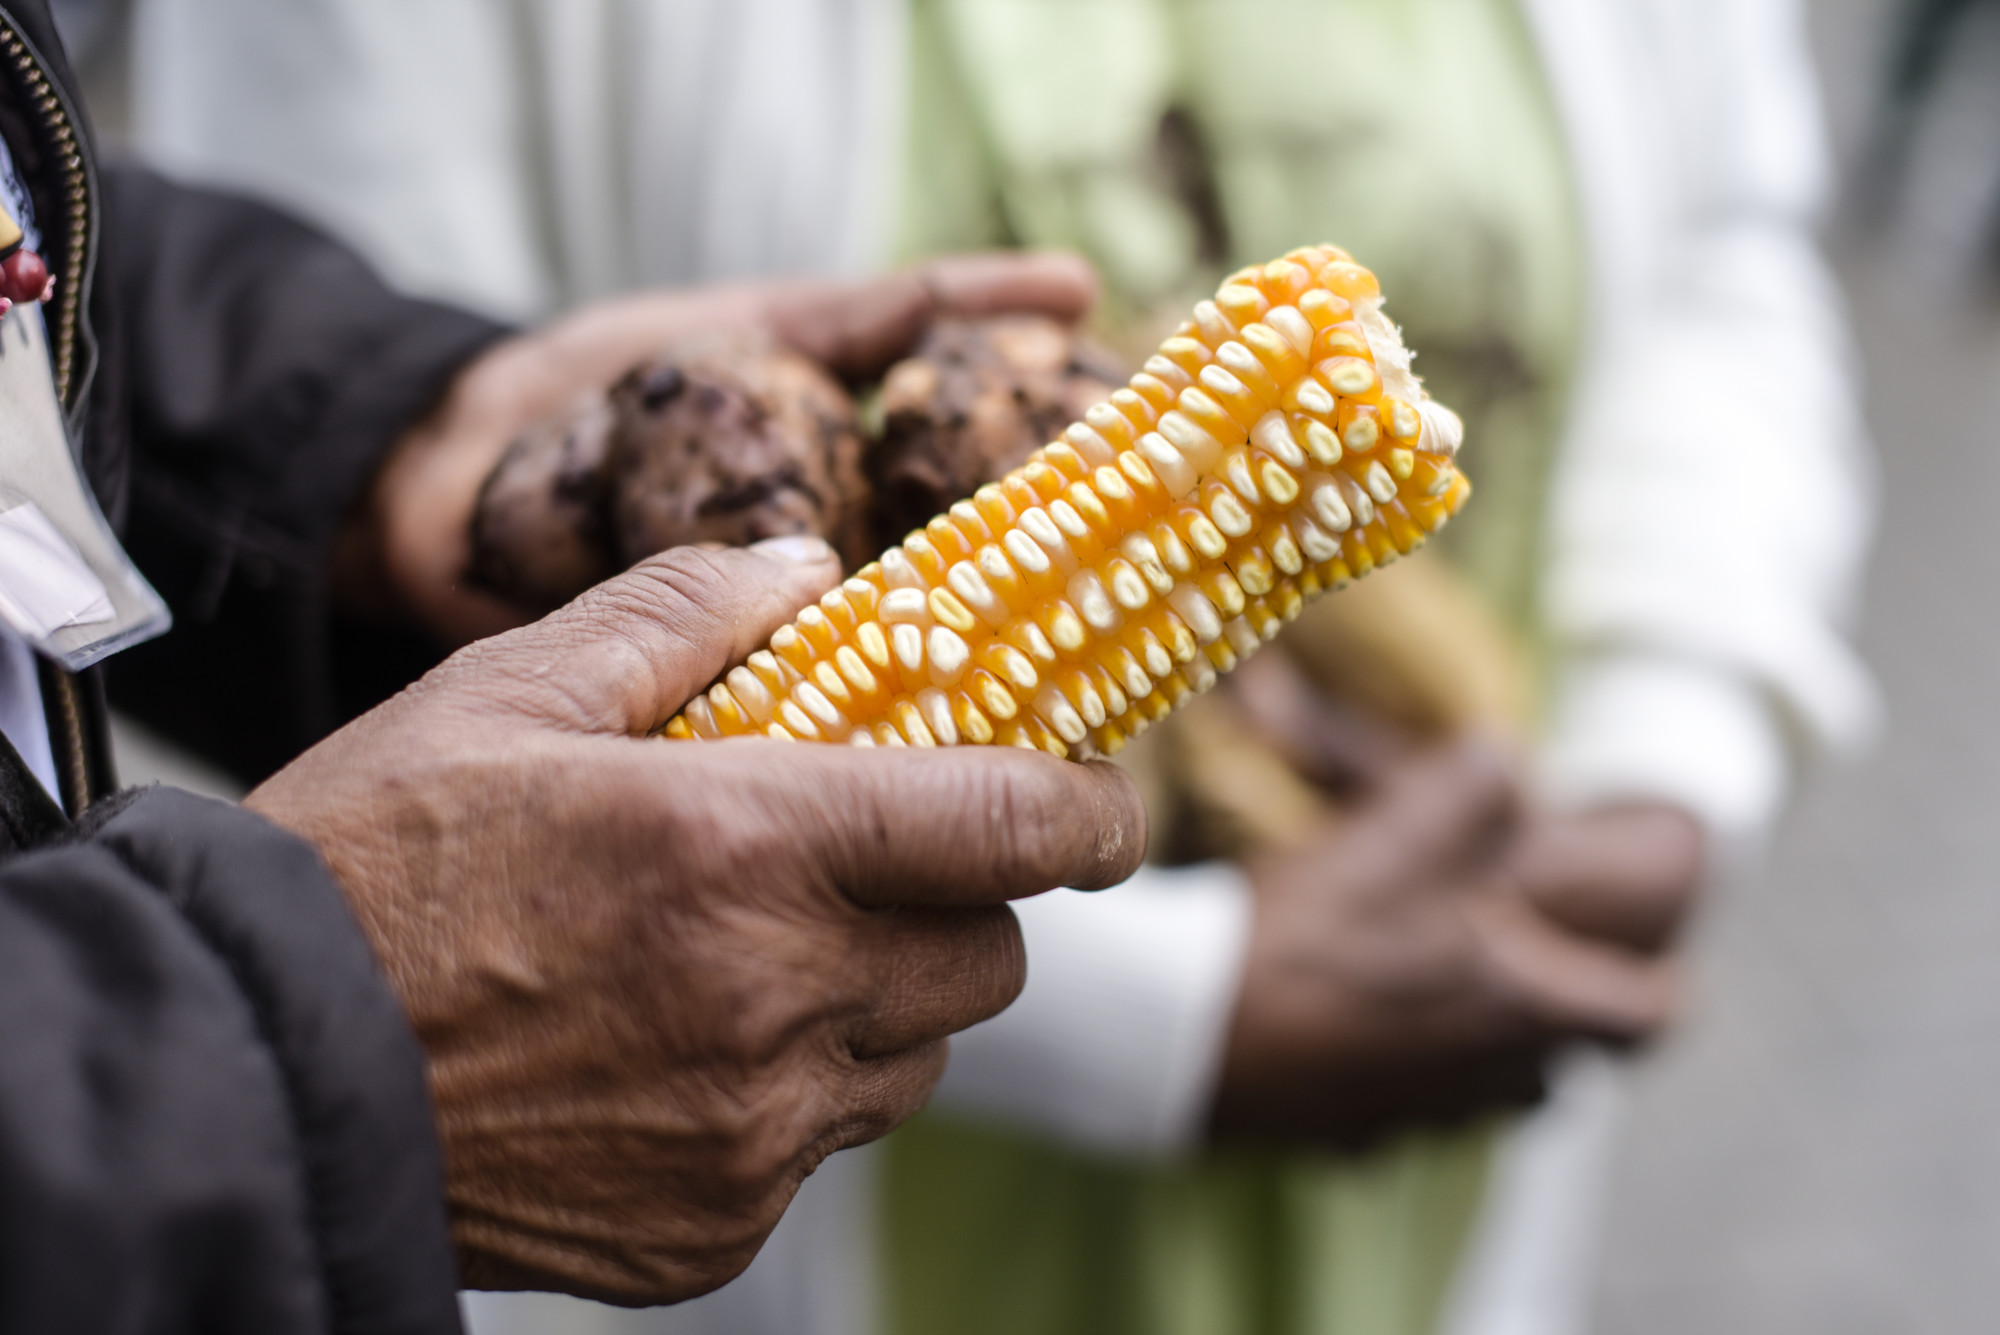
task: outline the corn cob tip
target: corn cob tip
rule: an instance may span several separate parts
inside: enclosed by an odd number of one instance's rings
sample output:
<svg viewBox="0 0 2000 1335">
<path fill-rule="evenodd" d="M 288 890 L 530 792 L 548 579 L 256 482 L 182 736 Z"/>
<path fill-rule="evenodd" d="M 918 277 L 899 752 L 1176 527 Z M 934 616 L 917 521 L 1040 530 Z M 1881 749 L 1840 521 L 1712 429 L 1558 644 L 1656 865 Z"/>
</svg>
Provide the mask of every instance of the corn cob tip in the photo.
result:
<svg viewBox="0 0 2000 1335">
<path fill-rule="evenodd" d="M 665 726 L 669 739 L 715 739 L 746 734 L 867 746 L 1014 745 L 1079 759 L 1113 754 L 1268 641 L 1311 600 L 1417 548 L 1464 504 L 1471 486 L 1453 462 L 1464 432 L 1457 415 L 1426 397 L 1373 274 L 1336 247 L 1307 247 L 1231 276 L 1126 384 L 1012 473 L 938 516 L 806 611 Z"/>
</svg>

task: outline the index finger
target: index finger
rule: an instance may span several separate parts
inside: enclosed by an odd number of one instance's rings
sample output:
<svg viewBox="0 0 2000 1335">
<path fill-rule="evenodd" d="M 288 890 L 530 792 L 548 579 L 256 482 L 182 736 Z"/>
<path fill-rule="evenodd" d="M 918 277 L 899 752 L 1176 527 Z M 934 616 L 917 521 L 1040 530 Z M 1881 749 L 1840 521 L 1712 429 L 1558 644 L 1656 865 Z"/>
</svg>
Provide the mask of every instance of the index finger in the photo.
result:
<svg viewBox="0 0 2000 1335">
<path fill-rule="evenodd" d="M 1638 950 L 1656 951 L 1669 944 L 1692 907 L 1700 888 L 1704 862 L 1700 827 L 1679 809 L 1653 806 L 1628 806 L 1531 821 L 1507 860 L 1528 898 L 1548 917 L 1575 931 Z"/>
<path fill-rule="evenodd" d="M 1662 1030 L 1677 1013 L 1681 995 L 1679 972 L 1672 963 L 1640 957 L 1575 936 L 1543 919 L 1528 905 L 1501 896 L 1471 902 L 1466 910 L 1481 921 L 1488 960 L 1526 1012 L 1558 1035 L 1571 1035 L 1618 1043 L 1638 1042 Z"/>
<path fill-rule="evenodd" d="M 1137 790 L 1125 772 L 1106 763 L 1077 764 L 1009 747 L 966 747 L 931 750 L 864 750 L 826 745 L 767 743 L 746 740 L 715 744 L 753 761 L 754 782 L 768 801 L 788 807 L 796 836 L 838 889 L 862 906 L 994 904 L 1060 887 L 1099 889 L 1118 883 L 1136 871 L 1146 848 L 1146 816 Z"/>
</svg>

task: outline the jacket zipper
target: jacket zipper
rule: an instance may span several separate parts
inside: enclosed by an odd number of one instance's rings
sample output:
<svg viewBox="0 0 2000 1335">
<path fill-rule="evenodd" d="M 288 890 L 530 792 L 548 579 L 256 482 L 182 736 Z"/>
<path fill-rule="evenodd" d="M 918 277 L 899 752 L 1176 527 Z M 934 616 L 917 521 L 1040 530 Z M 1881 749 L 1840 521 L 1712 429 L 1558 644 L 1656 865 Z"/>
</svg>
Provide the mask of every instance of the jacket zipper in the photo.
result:
<svg viewBox="0 0 2000 1335">
<path fill-rule="evenodd" d="M 56 316 L 52 348 L 58 397 L 69 411 L 74 378 L 78 326 L 81 318 L 90 235 L 90 199 L 89 176 L 72 111 L 48 75 L 37 53 L 0 9 L 0 53 L 4 53 L 27 91 L 29 107 L 40 116 L 43 128 L 55 152 L 62 179 L 62 194 L 66 210 L 65 273 L 56 293 Z"/>
<path fill-rule="evenodd" d="M 4 10 L 0 10 L 0 49 L 19 78 L 31 110 L 38 115 L 62 177 L 65 234 L 64 271 L 57 287 L 52 349 L 57 394 L 66 414 L 73 414 L 78 335 L 90 262 L 91 194 L 89 172 L 72 109 L 49 76 L 41 58 Z M 64 795 L 74 817 L 98 795 L 92 791 L 81 700 L 73 675 L 58 671 L 44 677 L 56 697 L 49 711 L 56 750 L 66 767 Z"/>
</svg>

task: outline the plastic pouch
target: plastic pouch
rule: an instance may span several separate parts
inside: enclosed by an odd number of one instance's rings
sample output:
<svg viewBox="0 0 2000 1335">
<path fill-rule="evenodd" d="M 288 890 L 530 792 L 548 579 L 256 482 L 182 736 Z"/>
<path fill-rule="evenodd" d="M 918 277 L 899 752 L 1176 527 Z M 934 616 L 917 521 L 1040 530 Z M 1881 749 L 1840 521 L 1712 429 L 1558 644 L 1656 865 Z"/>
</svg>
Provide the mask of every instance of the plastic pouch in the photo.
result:
<svg viewBox="0 0 2000 1335">
<path fill-rule="evenodd" d="M 166 632 L 172 617 L 164 602 L 134 566 L 104 518 L 78 467 L 54 384 L 40 308 L 16 306 L 0 322 L 0 619 L 42 654 L 74 673 L 124 648 Z"/>
</svg>

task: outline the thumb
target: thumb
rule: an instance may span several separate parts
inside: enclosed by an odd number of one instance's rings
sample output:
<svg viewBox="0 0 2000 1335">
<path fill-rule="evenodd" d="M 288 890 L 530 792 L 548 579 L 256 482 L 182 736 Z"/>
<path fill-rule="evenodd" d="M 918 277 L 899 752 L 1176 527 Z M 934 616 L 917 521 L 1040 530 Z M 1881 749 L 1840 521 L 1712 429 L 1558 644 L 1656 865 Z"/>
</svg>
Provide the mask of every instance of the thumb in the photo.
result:
<svg viewBox="0 0 2000 1335">
<path fill-rule="evenodd" d="M 971 317 L 1012 313 L 1041 314 L 1068 323 L 1080 319 L 1095 301 L 1098 289 L 1095 273 L 1081 257 L 1057 252 L 999 252 L 944 257 L 895 273 L 846 282 L 775 285 L 768 294 L 767 319 L 781 340 L 851 380 L 878 376 L 894 361 L 909 354 L 932 322 L 943 316 Z"/>
<path fill-rule="evenodd" d="M 497 684 L 511 704 L 551 723 L 578 731 L 643 735 L 651 733 L 731 666 L 761 647 L 778 627 L 838 582 L 841 572 L 836 553 L 818 537 L 790 535 L 735 549 L 676 548 L 650 558 L 594 588 L 538 622 L 469 647 L 453 663 L 489 694 Z"/>
<path fill-rule="evenodd" d="M 1070 324 L 1082 319 L 1098 299 L 1099 283 L 1095 271 L 1081 255 L 1057 250 L 978 253 L 939 257 L 915 270 L 939 313 L 973 316 L 1018 312 L 1039 313 Z"/>
</svg>

